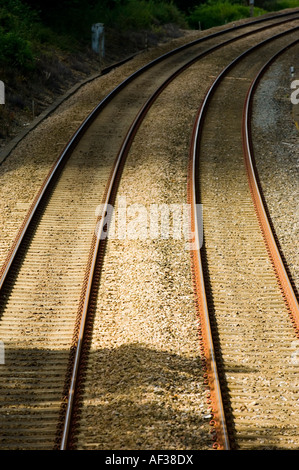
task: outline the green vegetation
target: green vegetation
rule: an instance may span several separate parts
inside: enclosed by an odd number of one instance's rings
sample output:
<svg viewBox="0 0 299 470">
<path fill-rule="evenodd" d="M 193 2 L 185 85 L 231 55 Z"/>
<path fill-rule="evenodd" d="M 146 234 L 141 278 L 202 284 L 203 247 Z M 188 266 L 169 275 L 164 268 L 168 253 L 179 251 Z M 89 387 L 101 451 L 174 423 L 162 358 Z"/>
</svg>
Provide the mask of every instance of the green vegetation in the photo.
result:
<svg viewBox="0 0 299 470">
<path fill-rule="evenodd" d="M 31 7 L 38 8 L 42 21 L 57 33 L 63 35 L 67 34 L 77 39 L 90 41 L 90 29 L 92 24 L 98 22 L 104 23 L 106 27 L 115 28 L 122 31 L 127 30 L 133 30 L 150 29 L 154 26 L 170 23 L 174 23 L 187 28 L 187 24 L 184 15 L 175 4 L 175 2 L 167 0 L 88 0 L 84 2 L 80 0 L 47 0 L 43 1 L 35 0 L 22 0 L 27 2 Z"/>
<path fill-rule="evenodd" d="M 33 69 L 39 56 L 50 47 L 68 50 L 76 50 L 79 44 L 90 44 L 91 25 L 96 22 L 102 22 L 107 27 L 114 28 L 120 31 L 137 30 L 147 30 L 158 31 L 161 25 L 172 23 L 184 28 L 198 28 L 199 21 L 203 29 L 209 28 L 250 16 L 250 8 L 247 0 L 85 0 L 1 0 L 0 9 L 0 67 L 17 67 L 24 71 L 29 71 Z M 299 0 L 255 0 L 254 14 L 258 15 L 268 11 L 275 11 L 299 6 Z"/>
<path fill-rule="evenodd" d="M 91 52 L 91 25 L 98 22 L 104 23 L 106 34 L 106 49 L 108 60 L 117 61 L 143 48 L 150 37 L 154 43 L 167 35 L 177 34 L 178 27 L 198 29 L 199 24 L 204 29 L 250 16 L 249 0 L 0 0 L 0 79 L 5 82 L 6 102 L 5 106 L 0 106 L 0 139 L 10 136 L 24 119 L 30 120 L 33 115 L 38 115 L 56 96 L 97 70 L 99 66 L 98 58 Z M 288 8 L 299 7 L 299 0 L 255 0 L 254 14 Z"/>
<path fill-rule="evenodd" d="M 20 0 L 2 0 L 0 7 L 0 67 L 8 67 L 17 68 L 25 72 L 28 72 L 34 69 L 37 59 L 44 49 L 46 50 L 49 45 L 55 47 L 70 49 L 74 41 L 69 37 L 59 36 L 48 26 L 43 23 L 39 16 L 38 12 L 33 9 L 24 2 Z"/>
<path fill-rule="evenodd" d="M 297 0 L 255 0 L 255 4 L 259 7 L 263 8 L 268 11 L 278 11 L 283 9 L 299 7 L 299 1 Z"/>
<path fill-rule="evenodd" d="M 33 54 L 29 37 L 31 37 L 29 33 L 31 25 L 35 20 L 35 14 L 25 5 L 24 5 L 19 1 L 11 1 L 5 1 L 0 10 L 0 63 L 4 64 L 8 64 L 19 67 L 26 68 L 31 68 L 33 64 Z"/>
<path fill-rule="evenodd" d="M 33 69 L 40 54 L 52 47 L 64 50 L 75 51 L 81 44 L 90 44 L 91 30 L 91 25 L 96 22 L 103 22 L 105 26 L 123 31 L 132 30 L 156 30 L 161 25 L 171 23 L 187 28 L 187 23 L 184 15 L 172 2 L 151 0 L 103 0 L 82 2 L 75 0 L 56 0 L 40 2 L 36 0 L 2 0 L 0 7 L 0 67 L 17 67 L 28 72 Z"/>
<path fill-rule="evenodd" d="M 154 26 L 170 23 L 175 23 L 182 27 L 187 27 L 187 24 L 183 15 L 173 3 L 159 2 L 152 0 L 129 0 L 124 4 L 118 3 L 113 9 L 106 11 L 106 19 L 105 23 L 113 27 L 123 30 L 150 29 Z"/>
<path fill-rule="evenodd" d="M 200 21 L 202 29 L 206 29 L 214 26 L 218 26 L 226 23 L 239 20 L 250 16 L 250 7 L 237 3 L 233 3 L 228 0 L 209 0 L 209 1 L 194 8 L 188 18 L 188 22 L 191 27 L 196 28 Z M 264 9 L 254 7 L 254 15 L 257 16 L 266 12 Z"/>
</svg>

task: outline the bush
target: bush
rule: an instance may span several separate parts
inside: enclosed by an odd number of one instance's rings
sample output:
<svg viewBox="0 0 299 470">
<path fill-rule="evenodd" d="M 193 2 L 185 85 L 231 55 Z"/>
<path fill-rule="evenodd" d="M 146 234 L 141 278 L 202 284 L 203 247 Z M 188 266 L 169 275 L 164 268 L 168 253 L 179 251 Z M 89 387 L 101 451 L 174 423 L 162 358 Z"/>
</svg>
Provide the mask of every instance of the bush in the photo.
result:
<svg viewBox="0 0 299 470">
<path fill-rule="evenodd" d="M 0 65 L 8 65 L 14 67 L 20 67 L 26 69 L 32 69 L 34 65 L 34 59 L 32 51 L 29 42 L 22 38 L 14 31 L 6 33 L 2 30 L 0 30 Z"/>
<path fill-rule="evenodd" d="M 175 23 L 181 26 L 186 26 L 185 17 L 172 2 L 149 0 L 126 0 L 128 1 L 116 3 L 112 9 L 107 9 L 99 12 L 100 6 L 96 7 L 94 17 L 102 17 L 101 22 L 105 23 L 105 25 L 116 28 L 122 31 L 131 30 L 151 29 L 152 26 L 159 24 Z"/>
<path fill-rule="evenodd" d="M 194 9 L 187 19 L 191 27 L 198 28 L 198 23 L 200 22 L 203 29 L 209 28 L 222 25 L 226 23 L 249 17 L 250 15 L 250 8 L 236 3 L 232 3 L 227 0 L 209 0 L 207 4 L 202 4 Z M 265 11 L 255 7 L 254 12 L 255 15 L 265 13 Z"/>
<path fill-rule="evenodd" d="M 279 10 L 290 8 L 295 8 L 299 6 L 299 4 L 298 0 L 279 0 L 275 2 L 272 8 L 273 12 L 275 9 L 276 11 Z"/>
<path fill-rule="evenodd" d="M 256 0 L 256 5 L 261 7 L 268 11 L 276 11 L 289 8 L 295 8 L 299 6 L 299 4 L 298 0 Z"/>
<path fill-rule="evenodd" d="M 43 45 L 53 45 L 60 49 L 64 48 L 70 50 L 75 41 L 63 36 L 59 36 L 51 29 L 43 24 L 39 17 L 38 13 L 20 0 L 1 0 L 0 11 L 0 67 L 18 67 L 23 71 L 29 71 L 33 69 L 35 65 L 35 58 L 38 57 L 43 49 Z"/>
<path fill-rule="evenodd" d="M 22 4 L 21 0 L 4 0 L 0 8 L 0 65 L 9 65 L 13 67 L 20 67 L 24 69 L 31 69 L 34 65 L 34 56 L 29 38 L 32 25 L 37 19 L 36 14 L 28 7 Z"/>
</svg>

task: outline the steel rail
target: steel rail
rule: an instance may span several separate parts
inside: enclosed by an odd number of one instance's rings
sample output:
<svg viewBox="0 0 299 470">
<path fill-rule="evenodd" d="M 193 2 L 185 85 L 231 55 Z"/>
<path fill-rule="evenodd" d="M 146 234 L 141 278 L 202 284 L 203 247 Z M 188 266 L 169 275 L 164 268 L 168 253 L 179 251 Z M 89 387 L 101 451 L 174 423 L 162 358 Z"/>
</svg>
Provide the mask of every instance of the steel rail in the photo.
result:
<svg viewBox="0 0 299 470">
<path fill-rule="evenodd" d="M 113 98 L 117 93 L 136 77 L 157 63 L 172 55 L 198 43 L 234 30 L 246 27 L 252 24 L 256 24 L 291 15 L 288 12 L 287 14 L 264 18 L 258 20 L 221 31 L 207 36 L 169 52 L 151 62 L 134 73 L 125 80 L 100 102 L 91 113 L 84 121 L 67 144 L 62 153 L 54 164 L 33 202 L 19 231 L 5 264 L 0 273 L 0 292 L 4 283 L 8 273 L 27 231 L 40 204 L 45 197 L 50 185 L 65 163 L 71 151 L 76 145 L 88 127 L 101 111 Z M 239 39 L 240 37 L 255 33 L 265 28 L 279 25 L 281 23 L 275 23 L 265 27 L 228 40 L 211 48 L 200 55 L 200 57 L 228 43 Z M 87 293 L 84 303 L 84 309 L 88 303 L 89 294 Z M 96 258 L 94 255 L 91 265 L 93 270 L 96 262 Z M 89 279 L 88 287 L 86 292 L 91 292 L 91 279 Z M 84 327 L 84 321 L 81 326 L 80 338 L 83 333 Z M 80 343 L 78 350 L 82 347 Z M 193 59 L 189 65 L 195 61 Z M 71 395 L 71 403 L 73 398 Z M 296 14 L 296 11 L 291 14 Z M 286 21 L 293 21 L 291 19 Z"/>
<path fill-rule="evenodd" d="M 200 338 L 202 346 L 202 352 L 204 355 L 204 369 L 206 372 L 211 401 L 211 408 L 213 415 L 213 422 L 216 432 L 214 448 L 225 450 L 230 450 L 230 446 L 225 414 L 224 410 L 220 383 L 218 374 L 216 357 L 209 317 L 209 312 L 204 281 L 203 269 L 200 251 L 201 247 L 199 238 L 199 234 L 201 230 L 200 223 L 197 216 L 196 165 L 200 132 L 200 125 L 203 114 L 203 108 L 201 108 L 198 113 L 192 135 L 190 150 L 190 159 L 188 185 L 188 200 L 191 207 L 191 234 L 195 234 L 195 238 L 193 238 L 194 248 L 191 253 L 194 287 L 196 291 L 196 297 L 198 313 L 200 321 Z"/>
<path fill-rule="evenodd" d="M 202 260 L 200 252 L 200 247 L 198 244 L 191 254 L 195 288 L 196 294 L 198 301 L 198 310 L 201 322 L 200 329 L 202 333 L 202 346 L 205 357 L 208 383 L 211 394 L 212 411 L 214 416 L 213 422 L 216 432 L 214 447 L 223 450 L 229 450 L 230 446 L 222 397 L 220 381 L 218 375 L 215 350 L 209 316 L 209 312 L 205 288 L 205 283 L 203 273 Z M 202 103 L 195 121 L 193 131 L 193 135 L 190 150 L 189 180 L 188 189 L 188 198 L 191 205 L 191 230 L 198 232 L 200 229 L 197 217 L 196 205 L 198 200 L 197 181 L 197 165 L 199 150 L 200 138 L 204 122 L 206 111 L 215 90 L 219 85 L 221 81 L 234 66 L 251 53 L 270 42 L 297 31 L 299 26 L 292 29 L 278 34 L 269 38 L 250 48 L 241 54 L 228 65 L 223 70 L 217 77 L 209 88 Z M 199 236 L 196 234 L 196 242 L 199 243 Z"/>
<path fill-rule="evenodd" d="M 80 324 L 73 365 L 72 367 L 71 378 L 63 428 L 60 450 L 66 450 L 67 448 L 72 417 L 76 385 L 80 363 L 80 358 L 84 340 L 84 334 L 88 311 L 94 272 L 96 267 L 100 241 L 103 237 L 104 229 L 104 220 L 107 208 L 111 202 L 110 198 L 114 190 L 115 181 L 119 178 L 119 171 L 129 151 L 131 143 L 147 112 L 165 88 L 181 73 L 201 58 L 222 46 L 256 32 L 245 33 L 237 38 L 233 38 L 216 45 L 201 53 L 180 68 L 169 77 L 160 86 L 147 101 L 140 110 L 132 124 L 126 136 L 116 159 L 107 187 L 105 200 L 102 205 L 102 213 L 98 218 L 96 223 L 97 229 L 97 236 L 92 245 L 90 256 L 91 261 L 87 269 L 87 286 L 83 289 L 82 294 L 83 298 L 80 303 L 83 307 L 80 316 Z M 228 448 L 228 440 L 225 436 L 225 447 Z M 263 27 L 257 31 L 263 30 Z M 222 434 L 226 436 L 227 432 Z M 213 354 L 211 348 L 211 355 Z"/>
<path fill-rule="evenodd" d="M 275 238 L 271 225 L 270 217 L 261 190 L 255 166 L 251 128 L 251 122 L 253 101 L 254 95 L 259 83 L 266 71 L 275 60 L 289 49 L 299 43 L 299 38 L 282 49 L 271 58 L 261 69 L 253 80 L 248 92 L 244 106 L 242 131 L 243 137 L 243 145 L 245 161 L 249 185 L 259 222 L 268 252 L 275 270 L 279 285 L 283 293 L 287 306 L 297 330 L 297 335 L 299 338 L 299 307 L 297 298 L 287 273 L 286 265 L 283 261 L 281 253 Z"/>
<path fill-rule="evenodd" d="M 30 225 L 37 208 L 44 197 L 48 188 L 56 175 L 67 158 L 70 152 L 76 145 L 84 133 L 98 115 L 115 96 L 132 81 L 147 70 L 164 60 L 186 49 L 212 38 L 218 37 L 227 33 L 253 25 L 298 14 L 299 10 L 268 17 L 264 17 L 247 23 L 231 27 L 208 35 L 186 44 L 168 52 L 160 56 L 139 69 L 132 74 L 123 81 L 106 96 L 91 112 L 75 132 L 50 170 L 41 187 L 33 201 L 17 234 L 10 250 L 0 271 L 0 293 L 8 273 L 13 262 L 27 230 Z M 275 23 L 264 28 L 280 25 Z M 292 17 L 289 21 L 293 21 Z"/>
<path fill-rule="evenodd" d="M 259 18 L 242 25 L 238 25 L 219 32 L 213 33 L 210 35 L 204 37 L 182 46 L 173 50 L 178 52 L 182 49 L 195 45 L 198 41 L 200 42 L 213 36 L 221 35 L 227 32 L 255 24 L 273 19 L 277 19 L 278 18 L 297 14 L 299 12 L 295 11 L 287 12 L 281 14 Z M 113 70 L 113 69 L 117 68 L 125 63 L 129 61 L 140 53 L 136 53 L 131 56 L 111 65 L 108 66 L 102 70 L 100 74 L 96 77 L 92 78 L 93 80 L 107 74 Z M 2 160 L 0 164 L 7 158 L 18 143 L 25 138 L 27 134 L 33 130 L 32 128 L 23 136 L 16 143 L 9 151 Z M 164 55 L 171 54 L 173 51 L 168 52 Z M 55 110 L 56 109 L 59 105 L 55 106 Z M 40 123 L 38 122 L 34 127 Z"/>
</svg>

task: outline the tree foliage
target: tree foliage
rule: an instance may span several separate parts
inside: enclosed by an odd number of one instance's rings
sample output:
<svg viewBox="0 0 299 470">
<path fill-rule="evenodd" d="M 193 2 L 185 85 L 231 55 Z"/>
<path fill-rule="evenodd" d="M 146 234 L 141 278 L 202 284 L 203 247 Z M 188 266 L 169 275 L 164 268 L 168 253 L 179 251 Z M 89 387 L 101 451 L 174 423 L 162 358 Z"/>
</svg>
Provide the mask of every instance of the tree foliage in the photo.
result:
<svg viewBox="0 0 299 470">
<path fill-rule="evenodd" d="M 4 0 L 0 8 L 0 65 L 8 64 L 11 66 L 19 67 L 29 69 L 33 67 L 34 63 L 34 58 L 30 38 L 30 31 L 33 25 L 37 20 L 37 14 L 26 5 L 19 0 Z"/>
<path fill-rule="evenodd" d="M 216 9 L 224 9 L 218 4 L 225 3 L 227 11 L 236 12 L 229 16 L 234 18 L 244 14 L 248 15 L 249 0 L 140 0 L 37 0 L 20 0 L 24 3 L 28 5 L 38 12 L 43 22 L 60 32 L 65 31 L 74 34 L 83 35 L 89 22 L 104 22 L 109 25 L 117 16 L 124 24 L 124 17 L 127 15 L 132 18 L 132 9 L 136 10 L 135 11 L 133 24 L 137 25 L 140 18 L 140 24 L 144 23 L 145 17 L 149 16 L 152 22 L 157 20 L 153 11 L 170 8 L 173 13 L 176 8 L 176 15 L 182 15 L 190 19 L 192 26 L 194 11 L 207 11 L 207 7 L 214 11 L 214 16 Z M 284 8 L 299 6 L 299 0 L 255 0 L 255 7 L 259 7 L 268 11 L 278 10 Z M 13 0 L 3 0 L 4 2 Z M 244 8 L 247 8 L 246 13 Z M 130 21 L 128 23 L 130 27 Z"/>
<path fill-rule="evenodd" d="M 0 7 L 0 65 L 8 63 L 25 68 L 33 67 L 35 54 L 41 44 L 53 43 L 62 47 L 65 40 L 65 45 L 81 41 L 90 42 L 91 24 L 101 22 L 108 26 L 120 29 L 150 29 L 166 23 L 175 23 L 183 27 L 198 28 L 199 21 L 204 29 L 249 16 L 248 0 L 84 0 L 1 0 Z M 299 0 L 255 0 L 255 6 L 270 11 L 299 6 Z M 255 9 L 256 15 L 263 11 Z"/>
<path fill-rule="evenodd" d="M 188 18 L 189 23 L 191 27 L 196 28 L 200 22 L 202 28 L 205 29 L 242 19 L 250 16 L 250 10 L 249 6 L 227 0 L 209 0 L 208 2 L 194 8 Z M 255 7 L 254 12 L 255 15 L 265 13 L 265 11 Z"/>
</svg>

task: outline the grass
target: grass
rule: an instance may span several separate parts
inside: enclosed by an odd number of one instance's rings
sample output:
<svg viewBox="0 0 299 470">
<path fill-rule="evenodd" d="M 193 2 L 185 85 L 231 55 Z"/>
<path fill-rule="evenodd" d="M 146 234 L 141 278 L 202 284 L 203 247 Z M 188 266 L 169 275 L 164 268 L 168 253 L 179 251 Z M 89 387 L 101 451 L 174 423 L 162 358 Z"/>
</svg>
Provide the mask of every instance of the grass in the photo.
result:
<svg viewBox="0 0 299 470">
<path fill-rule="evenodd" d="M 294 8 L 299 7 L 299 0 L 266 0 L 264 4 L 264 8 L 269 11 L 277 11 L 290 8 Z"/>
<path fill-rule="evenodd" d="M 191 14 L 189 15 L 188 20 L 189 25 L 194 28 L 198 28 L 199 22 L 200 22 L 202 29 L 205 29 L 225 24 L 229 22 L 236 21 L 250 16 L 250 7 L 235 3 L 233 4 L 227 0 L 210 0 L 208 3 L 195 7 Z M 266 12 L 265 10 L 254 7 L 254 15 L 257 16 Z"/>
<path fill-rule="evenodd" d="M 174 23 L 186 27 L 187 25 L 184 16 L 173 3 L 159 2 L 152 0 L 128 0 L 126 4 L 117 6 L 106 19 L 109 26 L 116 27 L 123 31 L 126 30 L 132 30 L 149 29 L 160 24 Z"/>
<path fill-rule="evenodd" d="M 18 68 L 23 72 L 30 72 L 34 69 L 39 56 L 46 49 L 50 47 L 56 47 L 63 50 L 71 50 L 76 48 L 76 41 L 68 35 L 58 35 L 48 26 L 44 25 L 39 17 L 38 13 L 25 4 L 20 0 L 2 0 L 0 7 L 0 69 L 14 68 Z"/>
</svg>

